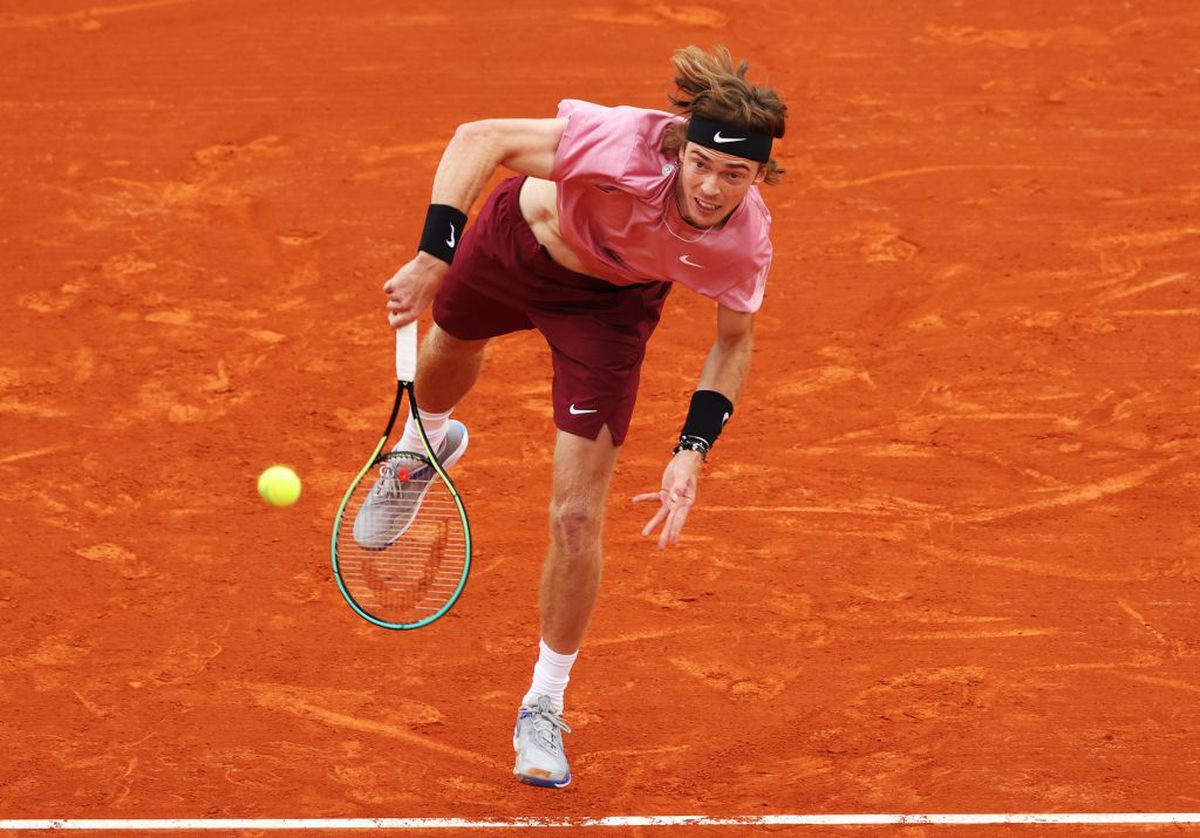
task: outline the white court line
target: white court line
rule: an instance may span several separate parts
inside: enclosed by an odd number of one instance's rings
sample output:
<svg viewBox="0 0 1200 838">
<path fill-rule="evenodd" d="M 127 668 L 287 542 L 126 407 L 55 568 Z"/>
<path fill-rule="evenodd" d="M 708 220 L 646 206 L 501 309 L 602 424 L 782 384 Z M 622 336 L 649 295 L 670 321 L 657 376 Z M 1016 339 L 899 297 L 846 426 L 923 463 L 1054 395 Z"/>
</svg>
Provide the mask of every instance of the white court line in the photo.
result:
<svg viewBox="0 0 1200 838">
<path fill-rule="evenodd" d="M 1200 813 L 1137 813 L 964 814 L 854 814 L 832 815 L 774 815 L 735 817 L 717 817 L 701 815 L 654 816 L 615 816 L 599 818 L 541 818 L 487 819 L 435 818 L 300 818 L 278 819 L 242 818 L 176 819 L 80 819 L 0 820 L 0 830 L 252 830 L 361 829 L 384 830 L 419 829 L 502 829 L 685 826 L 828 826 L 1057 824 L 1094 825 L 1200 824 Z"/>
<path fill-rule="evenodd" d="M 5 465 L 23 460 L 42 456 L 58 452 L 68 447 L 66 444 L 61 444 L 43 448 L 17 453 L 0 458 L 0 465 Z"/>
</svg>

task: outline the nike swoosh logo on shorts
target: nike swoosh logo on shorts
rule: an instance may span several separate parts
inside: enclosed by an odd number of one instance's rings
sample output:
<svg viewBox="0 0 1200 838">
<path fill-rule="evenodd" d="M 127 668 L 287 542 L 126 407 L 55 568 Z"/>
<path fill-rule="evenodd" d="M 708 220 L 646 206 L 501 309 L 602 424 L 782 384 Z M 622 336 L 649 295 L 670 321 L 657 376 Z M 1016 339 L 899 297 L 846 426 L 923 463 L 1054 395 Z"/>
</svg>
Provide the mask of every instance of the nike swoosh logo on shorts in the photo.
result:
<svg viewBox="0 0 1200 838">
<path fill-rule="evenodd" d="M 569 413 L 572 415 L 576 415 L 591 414 L 599 411 L 596 409 L 579 409 L 572 403 L 569 407 Z"/>
<path fill-rule="evenodd" d="M 713 137 L 714 142 L 721 144 L 722 143 L 728 143 L 745 141 L 748 138 L 734 138 L 722 137 L 719 131 Z"/>
<path fill-rule="evenodd" d="M 445 242 L 449 247 L 454 248 L 456 239 L 455 238 L 455 229 L 452 223 L 450 226 L 450 238 Z"/>
<path fill-rule="evenodd" d="M 694 267 L 703 268 L 703 266 L 693 262 L 689 260 L 689 255 L 686 254 L 679 257 L 679 261 L 684 264 Z"/>
</svg>

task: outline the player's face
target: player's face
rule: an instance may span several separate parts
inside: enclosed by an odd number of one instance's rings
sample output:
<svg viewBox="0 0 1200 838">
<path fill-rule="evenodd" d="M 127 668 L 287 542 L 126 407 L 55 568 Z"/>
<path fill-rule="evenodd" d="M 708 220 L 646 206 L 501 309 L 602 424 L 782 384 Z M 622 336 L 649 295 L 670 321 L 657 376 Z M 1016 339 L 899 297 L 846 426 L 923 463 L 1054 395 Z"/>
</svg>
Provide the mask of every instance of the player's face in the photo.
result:
<svg viewBox="0 0 1200 838">
<path fill-rule="evenodd" d="M 689 141 L 684 145 L 677 184 L 677 199 L 682 217 L 694 226 L 705 229 L 719 224 L 735 210 L 752 186 L 762 181 L 766 172 L 764 165 L 695 144 Z"/>
</svg>

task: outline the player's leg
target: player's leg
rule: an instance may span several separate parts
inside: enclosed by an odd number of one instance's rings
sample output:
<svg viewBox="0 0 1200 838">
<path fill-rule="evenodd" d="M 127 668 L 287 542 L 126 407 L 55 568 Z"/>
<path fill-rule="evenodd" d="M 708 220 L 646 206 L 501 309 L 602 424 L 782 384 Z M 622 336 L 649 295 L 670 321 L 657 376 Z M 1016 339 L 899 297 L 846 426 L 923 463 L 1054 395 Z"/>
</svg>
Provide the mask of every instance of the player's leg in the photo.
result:
<svg viewBox="0 0 1200 838">
<path fill-rule="evenodd" d="M 456 463 L 465 451 L 468 438 L 463 423 L 449 419 L 455 407 L 477 382 L 489 338 L 466 340 L 456 338 L 435 323 L 422 345 L 414 384 L 421 422 L 431 447 L 437 454 L 444 467 L 448 468 Z M 410 409 L 403 431 L 393 450 L 422 452 L 423 445 Z"/>
<path fill-rule="evenodd" d="M 434 324 L 419 353 L 414 391 L 423 425 L 432 448 L 440 453 L 446 435 L 455 437 L 447 447 L 447 456 L 460 457 L 466 446 L 466 433 L 463 424 L 449 420 L 450 413 L 477 381 L 489 338 L 534 327 L 525 310 L 529 271 L 521 260 L 529 249 L 524 236 L 529 234 L 528 226 L 520 216 L 518 204 L 523 177 L 504 180 L 489 196 L 473 225 L 466 229 L 454 262 L 439 287 L 433 303 Z M 397 449 L 421 451 L 420 438 L 410 414 Z"/>
<path fill-rule="evenodd" d="M 561 654 L 572 654 L 579 648 L 596 600 L 602 570 L 602 537 L 608 488 L 619 450 L 613 443 L 608 427 L 603 427 L 597 439 L 593 440 L 558 431 L 554 459 L 554 482 L 550 507 L 550 544 L 543 569 L 539 602 L 542 638 L 551 649 Z"/>
<path fill-rule="evenodd" d="M 520 248 L 514 241 L 510 207 L 519 193 L 520 179 L 509 179 L 496 188 L 483 207 L 475 224 L 464 233 L 453 266 L 443 279 L 433 303 L 434 326 L 426 338 L 418 358 L 415 388 L 421 423 L 430 448 L 445 469 L 451 469 L 465 454 L 469 439 L 465 424 L 449 418 L 456 404 L 466 395 L 478 377 L 488 339 L 499 335 L 533 327 L 525 313 L 520 284 L 512 279 L 517 272 L 507 256 Z M 404 480 L 388 460 L 380 464 L 379 477 L 355 518 L 354 535 L 359 544 L 370 549 L 384 549 L 407 530 L 437 472 L 431 467 L 405 471 Z M 423 453 L 425 449 L 411 409 L 394 450 Z"/>
<path fill-rule="evenodd" d="M 551 345 L 554 368 L 552 395 L 558 433 L 554 462 L 554 481 L 550 513 L 550 543 L 543 571 L 540 599 L 542 639 L 531 685 L 523 699 L 514 738 L 517 760 L 514 771 L 524 782 L 560 787 L 571 781 L 568 762 L 562 746 L 564 691 L 598 595 L 602 563 L 602 540 L 606 501 L 612 472 L 633 413 L 646 343 L 657 321 L 669 286 L 616 289 L 586 277 L 563 276 L 551 299 L 545 299 L 531 317 Z"/>
<path fill-rule="evenodd" d="M 422 409 L 435 413 L 451 410 L 471 389 L 478 378 L 489 339 L 465 340 L 454 337 L 435 323 L 424 340 L 419 356 L 415 384 L 417 400 Z"/>
<path fill-rule="evenodd" d="M 514 772 L 525 783 L 563 788 L 572 779 L 560 735 L 571 730 L 562 720 L 563 696 L 571 669 L 596 602 L 602 570 L 602 542 L 607 492 L 619 450 L 606 426 L 594 440 L 559 430 L 556 442 L 550 510 L 550 542 L 542 574 L 540 605 L 542 640 L 531 687 L 522 701 L 513 740 L 517 756 Z"/>
<path fill-rule="evenodd" d="M 477 381 L 488 339 L 458 340 L 435 325 L 423 342 L 414 383 L 420 420 L 431 450 L 445 469 L 452 469 L 465 454 L 469 441 L 468 429 L 462 422 L 449 419 L 454 407 Z M 353 527 L 354 538 L 361 547 L 374 550 L 386 549 L 404 534 L 414 519 L 427 493 L 437 478 L 437 471 L 427 462 L 415 469 L 405 468 L 402 475 L 390 457 L 379 465 L 379 476 L 357 512 Z M 404 428 L 392 451 L 424 454 L 425 448 L 410 405 Z"/>
</svg>

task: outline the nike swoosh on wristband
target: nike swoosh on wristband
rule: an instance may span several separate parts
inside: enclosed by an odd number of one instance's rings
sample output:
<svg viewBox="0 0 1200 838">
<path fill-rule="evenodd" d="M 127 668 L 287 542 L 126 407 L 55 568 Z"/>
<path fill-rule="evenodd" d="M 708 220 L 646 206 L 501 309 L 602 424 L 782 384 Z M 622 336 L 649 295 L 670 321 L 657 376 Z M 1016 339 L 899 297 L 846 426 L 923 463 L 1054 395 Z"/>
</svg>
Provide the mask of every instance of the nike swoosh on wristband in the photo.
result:
<svg viewBox="0 0 1200 838">
<path fill-rule="evenodd" d="M 454 248 L 456 239 L 455 238 L 455 229 L 452 223 L 450 226 L 450 238 L 445 242 L 449 247 Z"/>
<path fill-rule="evenodd" d="M 736 138 L 722 137 L 719 131 L 713 137 L 714 142 L 721 144 L 722 143 L 728 143 L 745 141 L 748 138 Z"/>
<path fill-rule="evenodd" d="M 569 407 L 569 413 L 572 415 L 577 415 L 590 414 L 598 412 L 598 409 L 578 409 L 573 402 Z"/>
<path fill-rule="evenodd" d="M 679 261 L 684 264 L 694 267 L 703 268 L 703 266 L 693 262 L 689 260 L 689 255 L 685 254 L 679 257 Z"/>
</svg>

